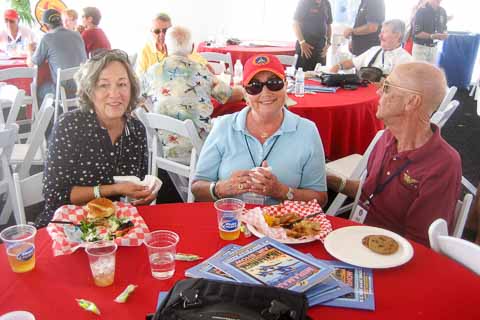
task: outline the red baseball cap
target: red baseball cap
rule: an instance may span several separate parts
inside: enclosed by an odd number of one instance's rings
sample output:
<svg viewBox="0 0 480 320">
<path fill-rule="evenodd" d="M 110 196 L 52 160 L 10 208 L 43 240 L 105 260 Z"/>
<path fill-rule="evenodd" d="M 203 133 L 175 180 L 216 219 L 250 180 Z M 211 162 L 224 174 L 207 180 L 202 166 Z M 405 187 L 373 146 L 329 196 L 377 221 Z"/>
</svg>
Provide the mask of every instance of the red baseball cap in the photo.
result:
<svg viewBox="0 0 480 320">
<path fill-rule="evenodd" d="M 19 18 L 19 16 L 16 10 L 12 9 L 7 9 L 4 13 L 4 19 L 13 20 L 18 20 Z"/>
<path fill-rule="evenodd" d="M 284 67 L 280 61 L 274 55 L 264 54 L 259 54 L 249 58 L 246 62 L 244 67 L 243 74 L 243 85 L 247 85 L 256 74 L 262 71 L 269 71 L 273 73 L 279 77 L 283 80 L 285 79 Z"/>
</svg>

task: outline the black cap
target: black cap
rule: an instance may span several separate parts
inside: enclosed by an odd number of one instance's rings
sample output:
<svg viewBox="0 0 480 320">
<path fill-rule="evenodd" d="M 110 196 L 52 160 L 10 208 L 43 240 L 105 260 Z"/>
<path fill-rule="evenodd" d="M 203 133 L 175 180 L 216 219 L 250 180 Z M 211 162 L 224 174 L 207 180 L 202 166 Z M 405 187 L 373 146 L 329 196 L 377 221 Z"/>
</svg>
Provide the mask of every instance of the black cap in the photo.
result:
<svg viewBox="0 0 480 320">
<path fill-rule="evenodd" d="M 54 9 L 49 9 L 45 11 L 44 12 L 42 16 L 42 22 L 46 24 L 54 25 L 58 24 L 61 20 L 61 16 L 60 12 Z"/>
</svg>

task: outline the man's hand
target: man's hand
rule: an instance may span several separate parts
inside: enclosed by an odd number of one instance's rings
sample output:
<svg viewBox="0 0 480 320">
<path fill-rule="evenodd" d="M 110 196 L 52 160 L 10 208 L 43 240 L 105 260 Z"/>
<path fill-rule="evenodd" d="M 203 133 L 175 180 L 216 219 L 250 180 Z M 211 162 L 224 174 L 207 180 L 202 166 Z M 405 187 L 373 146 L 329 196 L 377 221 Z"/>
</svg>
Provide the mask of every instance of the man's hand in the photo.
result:
<svg viewBox="0 0 480 320">
<path fill-rule="evenodd" d="M 432 35 L 432 39 L 440 40 L 444 40 L 448 38 L 448 34 L 446 33 L 436 33 Z"/>
<path fill-rule="evenodd" d="M 312 52 L 314 48 L 314 47 L 305 41 L 306 42 L 300 42 L 301 54 L 301 56 L 306 58 L 308 59 L 312 56 Z"/>
<path fill-rule="evenodd" d="M 353 28 L 346 28 L 344 31 L 344 37 L 346 38 L 350 38 L 353 34 Z"/>
<path fill-rule="evenodd" d="M 35 42 L 32 42 L 28 44 L 27 47 L 28 53 L 33 54 L 35 52 L 37 45 Z"/>
</svg>

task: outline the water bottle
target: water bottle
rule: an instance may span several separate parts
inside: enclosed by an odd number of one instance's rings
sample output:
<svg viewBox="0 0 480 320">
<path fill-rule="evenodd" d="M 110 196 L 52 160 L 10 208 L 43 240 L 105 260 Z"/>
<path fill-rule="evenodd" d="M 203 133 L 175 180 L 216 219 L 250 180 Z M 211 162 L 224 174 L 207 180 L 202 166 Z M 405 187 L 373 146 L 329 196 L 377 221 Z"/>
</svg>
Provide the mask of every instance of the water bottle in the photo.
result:
<svg viewBox="0 0 480 320">
<path fill-rule="evenodd" d="M 234 66 L 234 76 L 233 78 L 234 84 L 238 85 L 241 84 L 243 77 L 243 66 L 240 60 L 238 59 L 237 59 Z"/>
<path fill-rule="evenodd" d="M 295 96 L 298 97 L 303 97 L 304 95 L 305 88 L 304 87 L 304 75 L 303 68 L 299 67 L 295 75 Z"/>
</svg>

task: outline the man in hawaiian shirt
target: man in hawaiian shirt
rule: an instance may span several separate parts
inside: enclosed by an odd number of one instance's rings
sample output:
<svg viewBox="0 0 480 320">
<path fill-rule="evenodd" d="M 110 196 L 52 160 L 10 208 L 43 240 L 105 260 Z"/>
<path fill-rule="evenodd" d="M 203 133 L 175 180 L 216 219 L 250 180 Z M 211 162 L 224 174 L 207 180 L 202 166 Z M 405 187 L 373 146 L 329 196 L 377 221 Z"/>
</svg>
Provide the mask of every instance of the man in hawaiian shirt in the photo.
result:
<svg viewBox="0 0 480 320">
<path fill-rule="evenodd" d="M 206 66 L 195 61 L 189 56 L 193 49 L 193 43 L 190 31 L 185 28 L 177 26 L 168 30 L 166 37 L 166 43 L 169 54 L 163 61 L 152 66 L 142 79 L 142 84 L 144 95 L 148 96 L 154 106 L 152 111 L 170 116 L 180 120 L 191 119 L 194 123 L 201 139 L 205 139 L 211 128 L 210 116 L 213 111 L 211 96 L 222 104 L 243 99 L 243 92 L 240 86 L 232 88 L 227 84 L 217 79 Z M 164 153 L 167 158 L 182 163 L 188 164 L 190 159 L 191 143 L 185 138 L 172 134 L 164 133 Z"/>
</svg>

